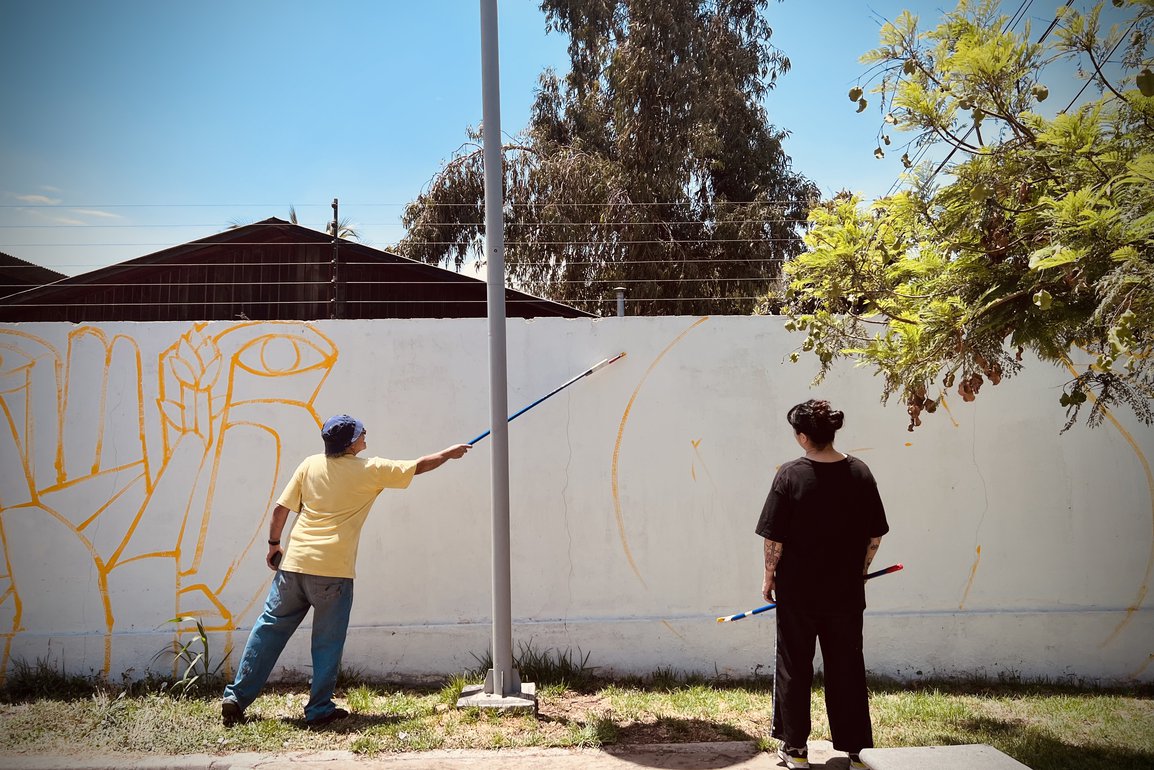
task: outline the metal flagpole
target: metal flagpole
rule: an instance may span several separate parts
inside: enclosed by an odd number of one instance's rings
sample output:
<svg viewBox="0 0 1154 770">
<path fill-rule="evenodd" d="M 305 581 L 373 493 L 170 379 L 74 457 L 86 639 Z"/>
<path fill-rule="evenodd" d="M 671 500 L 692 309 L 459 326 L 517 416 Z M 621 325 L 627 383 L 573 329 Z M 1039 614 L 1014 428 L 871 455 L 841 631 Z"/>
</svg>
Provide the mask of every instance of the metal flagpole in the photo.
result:
<svg viewBox="0 0 1154 770">
<path fill-rule="evenodd" d="M 497 0 L 480 0 L 483 108 L 483 144 L 490 382 L 492 513 L 493 629 L 492 653 L 493 664 L 479 693 L 474 687 L 465 689 L 457 704 L 536 710 L 535 686 L 523 685 L 512 661 L 508 442 L 505 283 L 503 225 L 503 166 L 500 124 L 500 107 Z"/>
</svg>

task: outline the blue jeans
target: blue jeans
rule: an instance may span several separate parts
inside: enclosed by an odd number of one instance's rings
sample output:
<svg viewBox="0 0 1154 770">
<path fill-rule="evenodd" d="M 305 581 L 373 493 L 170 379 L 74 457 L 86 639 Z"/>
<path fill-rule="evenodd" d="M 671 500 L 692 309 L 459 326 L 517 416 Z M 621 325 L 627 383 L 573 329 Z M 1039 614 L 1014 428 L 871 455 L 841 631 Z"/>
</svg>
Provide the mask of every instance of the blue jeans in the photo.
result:
<svg viewBox="0 0 1154 770">
<path fill-rule="evenodd" d="M 325 577 L 277 570 L 264 609 L 251 631 L 233 683 L 225 688 L 223 700 L 236 702 L 243 712 L 256 699 L 273 670 L 281 652 L 311 607 L 313 611 L 311 650 L 313 669 L 310 700 L 305 708 L 305 720 L 312 721 L 332 713 L 336 707 L 332 700 L 347 632 L 353 598 L 353 579 Z"/>
</svg>

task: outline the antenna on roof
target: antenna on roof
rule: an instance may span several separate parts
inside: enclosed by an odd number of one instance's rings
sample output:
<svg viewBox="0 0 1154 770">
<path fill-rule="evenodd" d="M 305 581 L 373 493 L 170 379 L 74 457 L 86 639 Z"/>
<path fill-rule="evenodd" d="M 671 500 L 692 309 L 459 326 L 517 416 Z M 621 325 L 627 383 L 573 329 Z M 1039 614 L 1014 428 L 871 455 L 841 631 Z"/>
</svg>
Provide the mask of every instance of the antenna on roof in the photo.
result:
<svg viewBox="0 0 1154 770">
<path fill-rule="evenodd" d="M 338 199 L 334 198 L 332 203 L 333 217 L 331 228 L 333 249 L 332 258 L 332 292 L 330 300 L 330 319 L 336 319 L 341 316 L 339 264 L 338 254 L 339 246 Z"/>
</svg>

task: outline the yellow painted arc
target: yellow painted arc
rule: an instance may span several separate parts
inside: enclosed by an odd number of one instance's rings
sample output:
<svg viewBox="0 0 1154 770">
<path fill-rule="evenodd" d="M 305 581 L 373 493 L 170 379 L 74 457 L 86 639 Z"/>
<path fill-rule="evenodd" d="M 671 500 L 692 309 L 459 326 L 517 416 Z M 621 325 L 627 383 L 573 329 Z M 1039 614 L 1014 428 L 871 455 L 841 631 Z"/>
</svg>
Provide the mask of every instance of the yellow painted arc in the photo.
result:
<svg viewBox="0 0 1154 770">
<path fill-rule="evenodd" d="M 1152 532 L 1151 550 L 1148 556 L 1142 582 L 1134 600 L 1127 609 L 1125 616 L 1106 640 L 1101 643 L 1100 647 L 1104 647 L 1113 642 L 1131 620 L 1144 603 L 1149 587 L 1151 576 L 1154 571 L 1154 532 Z M 1149 461 L 1133 437 L 1117 420 L 1109 410 L 1105 410 L 1105 416 L 1119 432 L 1135 452 L 1138 459 L 1143 469 L 1151 501 L 1151 522 L 1154 529 L 1154 474 Z"/>
<path fill-rule="evenodd" d="M 695 321 L 691 326 L 682 332 L 661 351 L 647 369 L 631 395 L 621 419 L 612 457 L 611 472 L 611 486 L 616 520 L 623 549 L 628 562 L 637 579 L 647 588 L 647 584 L 641 574 L 629 547 L 620 499 L 619 472 L 619 457 L 625 430 L 631 410 L 647 378 L 666 354 L 681 341 L 689 332 L 709 320 L 709 316 L 704 316 Z"/>
<path fill-rule="evenodd" d="M 981 558 L 981 547 L 979 544 L 976 548 L 976 554 L 966 586 L 964 590 L 963 596 L 959 604 L 959 609 L 963 609 L 971 589 L 973 585 Z"/>
<path fill-rule="evenodd" d="M 1152 532 L 1151 549 L 1148 556 L 1144 574 L 1135 599 L 1127 609 L 1124 617 L 1105 640 L 1098 647 L 1103 648 L 1113 642 L 1130 622 L 1145 600 L 1154 566 L 1154 532 Z M 1118 421 L 1109 409 L 1103 408 L 1103 414 L 1132 448 L 1143 469 L 1150 497 L 1152 529 L 1154 527 L 1154 474 L 1149 461 L 1134 438 Z M 1077 378 L 1078 372 L 1067 357 L 1064 362 L 1067 369 Z M 1088 397 L 1096 403 L 1096 398 L 1091 392 Z"/>
<path fill-rule="evenodd" d="M 677 637 L 683 641 L 685 641 L 685 637 L 680 633 L 666 620 L 661 620 L 662 624 L 672 633 Z"/>
<path fill-rule="evenodd" d="M 954 428 L 960 428 L 960 423 L 955 418 L 946 399 L 944 391 L 939 396 L 938 400 L 939 404 L 946 412 Z"/>
</svg>

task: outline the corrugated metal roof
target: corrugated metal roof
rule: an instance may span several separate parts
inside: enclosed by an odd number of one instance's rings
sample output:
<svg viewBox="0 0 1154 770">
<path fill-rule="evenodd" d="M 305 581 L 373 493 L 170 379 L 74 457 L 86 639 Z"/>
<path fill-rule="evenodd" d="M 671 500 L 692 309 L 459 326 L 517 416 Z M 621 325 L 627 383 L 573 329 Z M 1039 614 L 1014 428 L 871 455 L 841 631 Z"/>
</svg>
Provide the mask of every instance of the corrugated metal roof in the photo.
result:
<svg viewBox="0 0 1154 770">
<path fill-rule="evenodd" d="M 330 235 L 278 219 L 271 218 L 110 266 L 0 298 L 0 321 L 298 320 L 349 318 L 484 317 L 487 312 L 487 285 L 484 281 L 344 239 L 334 244 Z M 506 288 L 506 314 L 510 317 L 590 317 L 589 312 Z"/>
</svg>

